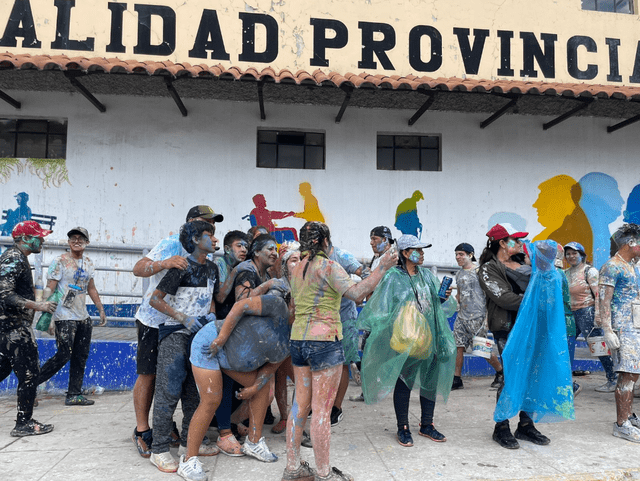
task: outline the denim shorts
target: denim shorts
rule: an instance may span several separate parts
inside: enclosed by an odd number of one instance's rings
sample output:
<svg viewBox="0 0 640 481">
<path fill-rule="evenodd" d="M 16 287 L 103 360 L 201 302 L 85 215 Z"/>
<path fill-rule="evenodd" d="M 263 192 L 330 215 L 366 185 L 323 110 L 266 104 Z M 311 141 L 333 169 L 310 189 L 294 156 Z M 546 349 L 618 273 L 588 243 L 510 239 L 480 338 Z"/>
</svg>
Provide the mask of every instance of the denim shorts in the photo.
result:
<svg viewBox="0 0 640 481">
<path fill-rule="evenodd" d="M 311 371 L 318 371 L 344 364 L 345 360 L 344 351 L 341 341 L 310 341 L 290 340 L 290 347 L 291 357 L 293 366 L 300 367 L 309 366 Z"/>
<path fill-rule="evenodd" d="M 191 347 L 190 361 L 193 366 L 203 369 L 212 370 L 229 369 L 229 365 L 224 350 L 220 350 L 214 357 L 210 357 L 202 353 L 202 348 L 206 346 L 210 346 L 213 341 L 217 338 L 218 334 L 216 327 L 215 322 L 209 322 L 196 334 L 192 342 Z"/>
</svg>

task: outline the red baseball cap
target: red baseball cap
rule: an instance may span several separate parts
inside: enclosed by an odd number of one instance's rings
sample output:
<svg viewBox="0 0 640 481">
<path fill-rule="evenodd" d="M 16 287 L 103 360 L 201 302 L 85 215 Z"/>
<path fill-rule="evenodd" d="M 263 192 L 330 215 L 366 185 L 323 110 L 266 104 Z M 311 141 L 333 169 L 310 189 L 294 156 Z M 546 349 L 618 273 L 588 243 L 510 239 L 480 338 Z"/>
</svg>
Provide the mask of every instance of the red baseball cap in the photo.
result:
<svg viewBox="0 0 640 481">
<path fill-rule="evenodd" d="M 18 237 L 26 235 L 36 237 L 46 237 L 53 232 L 50 230 L 43 229 L 38 222 L 34 221 L 24 221 L 17 224 L 12 231 L 12 236 L 14 239 Z"/>
<path fill-rule="evenodd" d="M 486 234 L 490 239 L 492 241 L 505 239 L 509 237 L 518 239 L 527 237 L 529 233 L 517 231 L 511 224 L 507 223 L 503 223 L 494 225 Z"/>
</svg>

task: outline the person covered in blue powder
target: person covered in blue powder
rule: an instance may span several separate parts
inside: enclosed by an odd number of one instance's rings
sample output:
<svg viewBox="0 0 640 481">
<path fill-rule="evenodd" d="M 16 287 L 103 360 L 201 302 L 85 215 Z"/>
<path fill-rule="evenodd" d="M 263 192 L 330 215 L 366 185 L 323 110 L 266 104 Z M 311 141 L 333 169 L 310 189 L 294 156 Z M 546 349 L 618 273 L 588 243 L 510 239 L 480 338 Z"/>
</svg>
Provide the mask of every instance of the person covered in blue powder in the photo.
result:
<svg viewBox="0 0 640 481">
<path fill-rule="evenodd" d="M 554 263 L 559 245 L 550 239 L 531 243 L 527 248 L 532 263 L 532 275 L 502 355 L 505 374 L 505 384 L 499 396 L 493 419 L 499 424 L 520 412 L 525 412 L 532 421 L 554 422 L 574 419 L 573 390 L 563 303 L 563 273 L 556 269 Z M 519 438 L 527 440 L 527 431 L 522 419 L 518 429 L 525 432 Z M 535 444 L 548 444 L 549 441 L 542 443 L 539 432 L 535 437 L 528 435 Z"/>
</svg>

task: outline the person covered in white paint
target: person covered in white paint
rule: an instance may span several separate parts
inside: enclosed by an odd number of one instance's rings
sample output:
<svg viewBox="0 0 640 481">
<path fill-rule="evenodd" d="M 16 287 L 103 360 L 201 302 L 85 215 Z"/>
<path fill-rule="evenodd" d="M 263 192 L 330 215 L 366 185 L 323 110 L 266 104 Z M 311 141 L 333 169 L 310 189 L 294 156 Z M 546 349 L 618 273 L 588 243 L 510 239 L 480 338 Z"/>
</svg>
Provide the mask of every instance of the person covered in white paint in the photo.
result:
<svg viewBox="0 0 640 481">
<path fill-rule="evenodd" d="M 576 242 L 570 242 L 564 246 L 564 256 L 569 266 L 565 271 L 569 285 L 569 289 L 571 300 L 571 309 L 575 318 L 576 330 L 576 337 L 581 333 L 585 339 L 594 336 L 602 336 L 602 331 L 600 327 L 595 326 L 595 311 L 598 292 L 599 273 L 597 269 L 587 263 L 584 247 Z M 607 382 L 595 388 L 596 392 L 615 392 L 617 377 L 614 371 L 611 356 L 599 356 L 607 378 Z"/>
<path fill-rule="evenodd" d="M 510 331 L 514 326 L 520 305 L 531 274 L 531 266 L 518 259 L 522 254 L 522 241 L 529 233 L 519 232 L 507 223 L 494 225 L 487 233 L 488 241 L 479 261 L 478 279 L 487 299 L 487 305 L 489 328 L 493 334 L 500 354 L 504 351 Z M 492 438 L 501 446 L 508 449 L 519 449 L 517 438 L 540 445 L 550 444 L 550 440 L 537 430 L 531 417 L 522 410 L 519 414 L 520 419 L 514 436 L 511 432 L 508 418 L 496 423 Z M 502 389 L 497 390 L 497 399 L 499 399 Z"/>
<path fill-rule="evenodd" d="M 85 306 L 87 293 L 100 313 L 100 326 L 106 325 L 107 318 L 94 281 L 95 268 L 92 260 L 84 254 L 86 247 L 89 243 L 89 233 L 84 227 L 75 227 L 67 233 L 70 251 L 56 258 L 49 267 L 47 277 L 48 281 L 44 293 L 46 299 L 57 290 L 61 299 L 54 314 L 54 321 L 49 328 L 50 333 L 55 332 L 57 351 L 40 369 L 38 384 L 42 384 L 51 378 L 68 362 L 70 363 L 68 389 L 65 401 L 66 406 L 91 406 L 95 402 L 82 395 L 82 385 L 92 337 L 92 321 Z"/>
<path fill-rule="evenodd" d="M 456 261 L 461 268 L 456 275 L 457 292 L 456 297 L 459 307 L 457 316 L 454 325 L 453 333 L 457 349 L 456 362 L 452 390 L 462 389 L 464 386 L 461 377 L 464 352 L 473 342 L 473 337 L 487 337 L 487 324 L 486 317 L 487 313 L 485 296 L 478 279 L 478 267 L 474 253 L 474 247 L 467 243 L 461 243 L 454 249 Z M 501 363 L 493 351 L 488 362 L 497 371 L 490 388 L 498 389 L 504 382 L 504 375 Z"/>
<path fill-rule="evenodd" d="M 599 274 L 599 286 L 598 309 L 600 320 L 604 333 L 605 341 L 611 352 L 614 368 L 618 375 L 615 393 L 617 420 L 613 425 L 613 435 L 634 442 L 640 442 L 640 420 L 633 412 L 633 388 L 639 377 L 640 367 L 640 272 L 635 263 L 636 258 L 640 257 L 640 226 L 635 224 L 625 224 L 617 230 L 616 237 L 619 248 L 616 254 L 601 267 Z"/>
</svg>

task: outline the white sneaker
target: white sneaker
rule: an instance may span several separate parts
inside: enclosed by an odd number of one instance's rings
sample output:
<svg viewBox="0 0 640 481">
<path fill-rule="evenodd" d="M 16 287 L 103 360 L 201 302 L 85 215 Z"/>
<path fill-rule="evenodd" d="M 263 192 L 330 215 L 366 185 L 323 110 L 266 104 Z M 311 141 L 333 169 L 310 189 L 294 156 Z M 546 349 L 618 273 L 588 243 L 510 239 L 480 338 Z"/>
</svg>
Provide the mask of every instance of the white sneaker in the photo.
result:
<svg viewBox="0 0 640 481">
<path fill-rule="evenodd" d="M 636 428 L 628 419 L 620 426 L 614 421 L 613 428 L 613 436 L 618 437 L 625 439 L 629 441 L 640 443 L 640 429 Z"/>
<path fill-rule="evenodd" d="M 261 437 L 258 443 L 253 443 L 247 438 L 243 445 L 243 451 L 246 455 L 254 457 L 260 461 L 269 463 L 278 461 L 278 458 L 275 454 L 271 453 L 265 442 L 265 438 Z"/>
<path fill-rule="evenodd" d="M 637 428 L 640 428 L 640 419 L 635 415 L 637 414 L 633 413 L 628 418 L 631 425 Z"/>
<path fill-rule="evenodd" d="M 199 446 L 198 456 L 214 456 L 219 454 L 220 450 L 218 446 L 214 444 L 206 445 L 204 443 Z M 178 456 L 187 455 L 187 447 L 181 445 L 178 450 Z"/>
<path fill-rule="evenodd" d="M 157 454 L 153 452 L 149 459 L 151 463 L 155 465 L 160 471 L 168 473 L 173 473 L 178 470 L 179 464 L 169 451 Z"/>
<path fill-rule="evenodd" d="M 188 481 L 207 481 L 208 477 L 203 468 L 203 466 L 198 457 L 191 457 L 189 460 L 185 461 L 185 455 L 180 456 L 180 462 L 177 474 L 183 478 Z"/>
<path fill-rule="evenodd" d="M 616 381 L 607 381 L 606 383 L 602 385 L 595 388 L 596 393 L 597 392 L 601 392 L 608 393 L 615 392 L 616 387 L 617 383 Z"/>
</svg>

